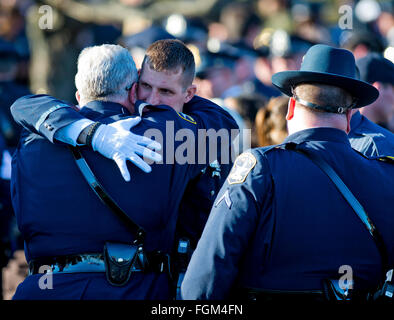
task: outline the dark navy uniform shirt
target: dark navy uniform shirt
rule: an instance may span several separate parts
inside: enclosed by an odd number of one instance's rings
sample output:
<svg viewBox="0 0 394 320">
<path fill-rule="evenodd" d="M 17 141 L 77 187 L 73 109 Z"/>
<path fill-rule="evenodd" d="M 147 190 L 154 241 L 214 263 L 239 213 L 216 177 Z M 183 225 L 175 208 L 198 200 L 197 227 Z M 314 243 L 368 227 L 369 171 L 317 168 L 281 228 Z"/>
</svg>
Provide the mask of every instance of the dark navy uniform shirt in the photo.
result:
<svg viewBox="0 0 394 320">
<path fill-rule="evenodd" d="M 375 286 L 382 276 L 379 252 L 371 236 L 355 213 L 323 171 L 307 158 L 297 152 L 280 148 L 257 148 L 240 155 L 236 160 L 233 167 L 216 200 L 200 240 L 190 262 L 182 286 L 183 299 L 225 299 L 241 287 L 269 290 L 300 291 L 321 290 L 321 280 L 327 278 L 340 279 L 340 266 L 351 266 L 353 273 L 353 279 L 359 289 Z M 362 205 L 382 235 L 388 250 L 390 264 L 394 263 L 394 217 L 393 212 L 394 192 L 394 165 L 377 159 L 368 159 L 352 149 L 344 131 L 331 128 L 312 128 L 292 134 L 284 141 L 298 143 L 300 147 L 325 159 L 343 180 Z"/>
<path fill-rule="evenodd" d="M 364 116 L 358 111 L 352 116 L 351 123 L 351 130 L 348 136 L 352 147 L 358 151 L 368 156 L 394 156 L 394 134 L 386 129 L 374 123 L 368 119 Z"/>
<path fill-rule="evenodd" d="M 33 132 L 31 134 L 25 131 L 13 159 L 12 186 L 13 205 L 17 216 L 18 225 L 25 240 L 25 252 L 28 260 L 37 258 L 86 253 L 98 253 L 102 252 L 105 241 L 116 241 L 129 243 L 133 240 L 133 236 L 117 217 L 98 199 L 80 173 L 69 150 L 62 143 L 52 144 L 36 133 L 40 133 L 53 140 L 53 136 L 56 130 L 83 116 L 99 122 L 109 123 L 123 118 L 129 114 L 121 105 L 108 102 L 90 102 L 77 114 L 63 102 L 44 95 L 23 97 L 15 102 L 12 108 L 14 118 Z M 129 169 L 132 173 L 130 182 L 125 182 L 114 162 L 84 147 L 83 154 L 103 186 L 126 213 L 138 224 L 145 228 L 147 232 L 145 247 L 146 251 L 161 251 L 168 254 L 172 249 L 178 212 L 178 207 L 188 182 L 199 173 L 204 165 L 182 164 L 152 164 L 152 173 L 146 174 L 129 163 Z M 170 299 L 169 280 L 167 274 L 136 274 L 125 287 L 114 287 L 108 284 L 103 273 L 96 274 L 54 274 L 53 290 L 40 290 L 38 286 L 39 275 L 30 276 L 19 286 L 15 295 L 15 299 L 49 299 Z M 175 130 L 187 128 L 194 133 L 203 128 L 235 128 L 235 122 L 227 112 L 205 99 L 195 97 L 189 105 L 191 118 L 183 118 L 171 108 L 167 106 L 150 107 L 149 112 L 144 112 L 142 122 L 132 129 L 134 133 L 143 135 L 146 129 L 158 129 L 166 137 L 166 121 L 172 121 Z M 27 108 L 31 118 L 21 121 Z M 175 141 L 175 150 L 184 141 Z M 43 110 L 51 110 L 43 116 Z M 162 149 L 166 150 L 166 138 Z M 163 152 L 164 163 L 167 152 Z"/>
</svg>

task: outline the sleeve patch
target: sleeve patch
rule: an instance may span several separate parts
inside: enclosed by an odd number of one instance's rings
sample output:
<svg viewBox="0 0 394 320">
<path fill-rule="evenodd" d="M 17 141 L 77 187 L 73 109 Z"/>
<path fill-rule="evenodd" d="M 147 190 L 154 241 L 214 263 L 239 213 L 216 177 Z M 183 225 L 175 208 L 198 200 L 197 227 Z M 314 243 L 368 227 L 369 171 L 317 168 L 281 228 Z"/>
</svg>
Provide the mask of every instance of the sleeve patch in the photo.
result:
<svg viewBox="0 0 394 320">
<path fill-rule="evenodd" d="M 233 166 L 227 179 L 229 184 L 236 184 L 243 183 L 250 172 L 253 169 L 257 162 L 257 159 L 250 153 L 246 152 L 237 157 Z"/>
<path fill-rule="evenodd" d="M 225 203 L 229 209 L 231 209 L 232 203 L 232 201 L 229 194 L 229 190 L 227 189 L 223 195 L 219 198 L 214 206 L 216 207 L 224 200 Z"/>
<path fill-rule="evenodd" d="M 183 119 L 193 124 L 197 124 L 195 120 L 190 116 L 181 112 L 177 112 L 178 116 Z"/>
</svg>

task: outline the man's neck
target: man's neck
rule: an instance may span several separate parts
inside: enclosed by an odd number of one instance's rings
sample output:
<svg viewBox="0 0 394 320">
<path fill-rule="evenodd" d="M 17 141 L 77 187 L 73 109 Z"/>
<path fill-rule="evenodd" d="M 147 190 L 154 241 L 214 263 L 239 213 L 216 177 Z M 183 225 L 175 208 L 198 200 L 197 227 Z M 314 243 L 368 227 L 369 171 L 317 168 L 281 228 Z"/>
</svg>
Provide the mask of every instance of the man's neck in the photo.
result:
<svg viewBox="0 0 394 320">
<path fill-rule="evenodd" d="M 295 113 L 293 118 L 287 122 L 288 129 L 289 135 L 299 131 L 307 129 L 314 128 L 326 127 L 339 129 L 347 133 L 347 125 L 346 118 L 339 117 L 333 116 L 335 117 L 320 117 L 315 114 L 311 114 L 307 111 L 298 109 Z"/>
<path fill-rule="evenodd" d="M 90 102 L 94 101 L 107 102 L 116 103 L 121 105 L 125 108 L 132 114 L 134 113 L 134 106 L 129 103 L 126 103 L 124 102 L 111 99 L 112 100 L 86 100 L 81 98 L 79 102 L 79 106 L 81 107 L 86 105 Z"/>
</svg>

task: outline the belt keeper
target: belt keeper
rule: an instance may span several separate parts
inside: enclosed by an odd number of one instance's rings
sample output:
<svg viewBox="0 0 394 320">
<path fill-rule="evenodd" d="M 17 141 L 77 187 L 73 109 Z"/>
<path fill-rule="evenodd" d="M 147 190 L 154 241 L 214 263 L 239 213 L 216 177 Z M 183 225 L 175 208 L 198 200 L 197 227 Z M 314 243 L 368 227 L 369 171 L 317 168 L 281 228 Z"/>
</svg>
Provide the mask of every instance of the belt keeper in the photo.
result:
<svg viewBox="0 0 394 320">
<path fill-rule="evenodd" d="M 92 145 L 91 145 L 93 137 L 97 130 L 101 125 L 101 123 L 100 122 L 96 122 L 91 125 L 90 125 L 86 138 L 86 145 L 90 147 L 92 147 Z"/>
</svg>

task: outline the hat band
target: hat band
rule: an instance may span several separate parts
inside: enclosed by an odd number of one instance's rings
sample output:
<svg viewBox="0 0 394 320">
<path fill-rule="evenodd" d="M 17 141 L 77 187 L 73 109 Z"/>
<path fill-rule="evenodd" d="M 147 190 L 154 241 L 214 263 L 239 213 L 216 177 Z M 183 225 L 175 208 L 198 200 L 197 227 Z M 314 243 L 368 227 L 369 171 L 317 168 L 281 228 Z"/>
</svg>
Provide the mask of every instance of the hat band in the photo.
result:
<svg viewBox="0 0 394 320">
<path fill-rule="evenodd" d="M 340 107 L 326 106 L 322 106 L 312 103 L 300 98 L 295 95 L 293 95 L 294 99 L 301 104 L 314 109 L 324 110 L 328 112 L 335 113 L 343 114 L 347 112 L 347 110 L 351 109 L 354 104 L 354 103 L 348 107 Z"/>
</svg>

